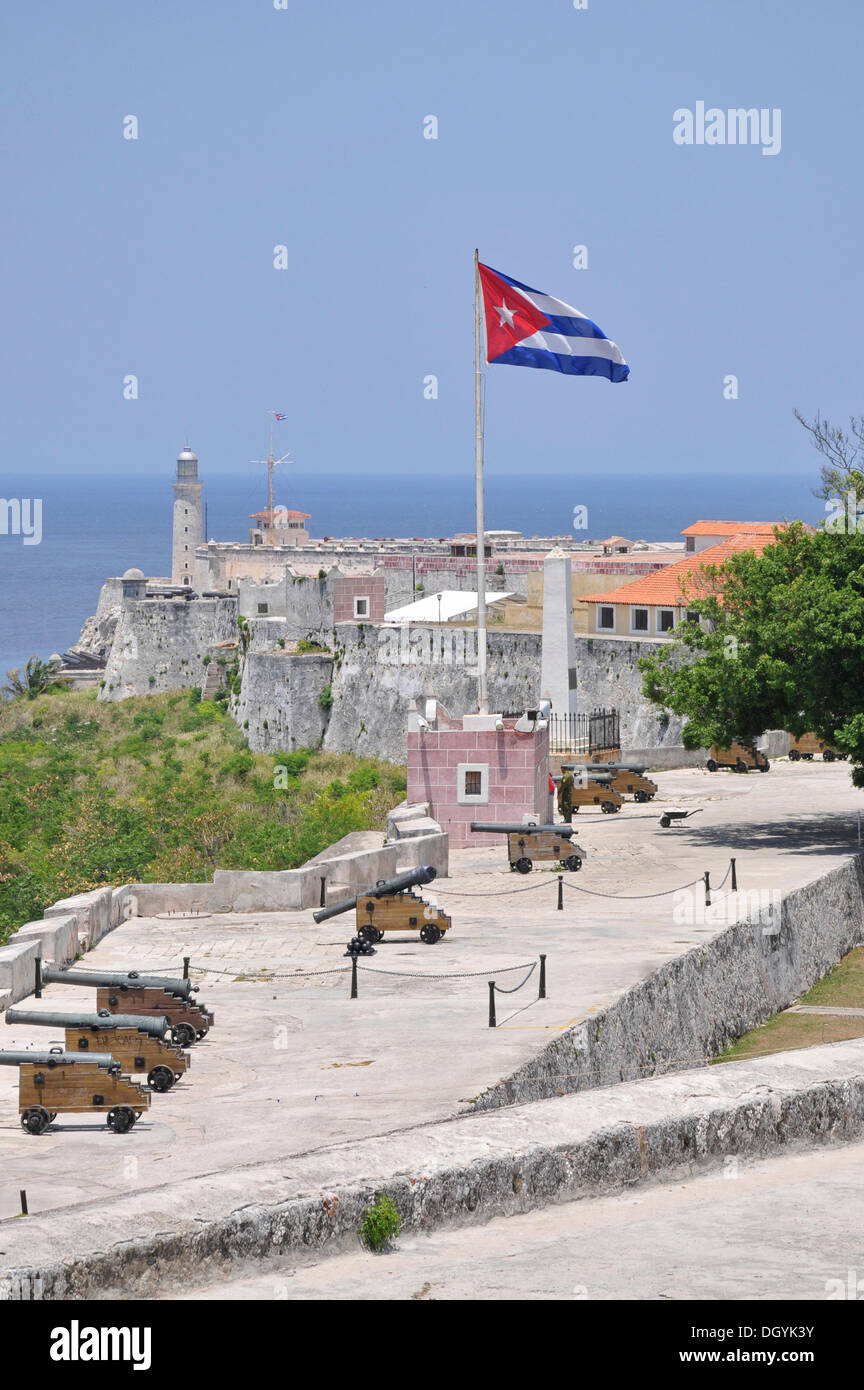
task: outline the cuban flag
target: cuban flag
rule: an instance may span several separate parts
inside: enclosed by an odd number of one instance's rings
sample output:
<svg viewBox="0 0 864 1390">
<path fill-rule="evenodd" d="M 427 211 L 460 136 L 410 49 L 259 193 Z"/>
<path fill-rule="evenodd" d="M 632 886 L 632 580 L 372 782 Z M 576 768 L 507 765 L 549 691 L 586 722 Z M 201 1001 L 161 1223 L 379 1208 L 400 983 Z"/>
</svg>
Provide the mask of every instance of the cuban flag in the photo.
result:
<svg viewBox="0 0 864 1390">
<path fill-rule="evenodd" d="M 577 309 L 513 279 L 481 263 L 479 267 L 484 308 L 488 362 L 549 369 L 568 374 L 604 376 L 613 382 L 626 381 L 630 371 L 618 346 L 606 337 L 600 328 Z"/>
</svg>

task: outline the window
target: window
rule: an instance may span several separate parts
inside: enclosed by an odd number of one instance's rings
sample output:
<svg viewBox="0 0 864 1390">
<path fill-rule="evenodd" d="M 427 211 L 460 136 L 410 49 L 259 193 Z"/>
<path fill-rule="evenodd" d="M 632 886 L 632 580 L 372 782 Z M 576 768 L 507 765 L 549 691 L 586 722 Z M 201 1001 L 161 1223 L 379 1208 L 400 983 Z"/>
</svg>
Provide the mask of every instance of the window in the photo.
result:
<svg viewBox="0 0 864 1390">
<path fill-rule="evenodd" d="M 673 609 L 661 609 L 656 610 L 656 630 L 660 633 L 665 633 L 673 631 L 675 624 Z"/>
<path fill-rule="evenodd" d="M 458 764 L 457 769 L 457 804 L 488 803 L 489 797 L 489 764 Z"/>
<path fill-rule="evenodd" d="M 597 616 L 597 628 L 601 631 L 615 631 L 615 612 L 613 606 L 598 605 Z"/>
<path fill-rule="evenodd" d="M 648 609 L 644 607 L 631 607 L 630 614 L 630 632 L 643 632 L 647 633 L 649 629 L 648 613 Z"/>
<path fill-rule="evenodd" d="M 267 615 L 269 612 L 269 604 L 265 602 L 260 604 L 260 601 L 257 605 L 257 611 L 259 615 Z"/>
<path fill-rule="evenodd" d="M 685 552 L 691 552 L 695 551 L 695 537 L 691 535 L 685 538 Z"/>
<path fill-rule="evenodd" d="M 354 598 L 354 618 L 365 618 L 369 617 L 370 611 L 370 600 L 368 596 L 358 596 Z"/>
<path fill-rule="evenodd" d="M 688 610 L 686 614 L 686 621 L 690 622 L 699 623 L 699 615 L 696 611 L 692 610 Z"/>
</svg>

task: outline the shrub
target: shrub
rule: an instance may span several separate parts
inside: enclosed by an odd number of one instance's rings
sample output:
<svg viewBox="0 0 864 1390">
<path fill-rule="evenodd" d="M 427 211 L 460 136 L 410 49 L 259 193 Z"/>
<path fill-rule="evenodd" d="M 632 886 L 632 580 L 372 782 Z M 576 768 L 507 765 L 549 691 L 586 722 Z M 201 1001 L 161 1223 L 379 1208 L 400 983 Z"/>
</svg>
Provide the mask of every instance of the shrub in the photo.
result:
<svg viewBox="0 0 864 1390">
<path fill-rule="evenodd" d="M 379 1251 L 397 1237 L 401 1228 L 401 1218 L 391 1198 L 385 1194 L 379 1194 L 375 1202 L 367 1208 L 359 1227 L 359 1235 L 362 1242 L 372 1251 Z"/>
<path fill-rule="evenodd" d="M 331 686 L 329 683 L 320 692 L 318 698 L 318 704 L 321 709 L 328 712 L 332 707 L 333 703 L 333 698 Z"/>
</svg>

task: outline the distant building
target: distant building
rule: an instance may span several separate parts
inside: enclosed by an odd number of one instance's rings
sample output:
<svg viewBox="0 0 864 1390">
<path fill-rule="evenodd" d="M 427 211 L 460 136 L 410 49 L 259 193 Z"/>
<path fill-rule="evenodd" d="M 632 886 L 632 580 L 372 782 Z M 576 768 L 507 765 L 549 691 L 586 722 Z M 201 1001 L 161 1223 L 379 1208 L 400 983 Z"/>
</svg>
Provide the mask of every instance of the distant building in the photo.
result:
<svg viewBox="0 0 864 1390">
<path fill-rule="evenodd" d="M 750 532 L 726 537 L 721 541 L 640 578 L 615 588 L 582 595 L 581 603 L 589 608 L 588 631 L 594 634 L 650 638 L 671 637 L 679 623 L 697 615 L 687 606 L 702 594 L 713 590 L 702 571 L 703 566 L 722 563 L 734 553 L 749 550 L 759 553 L 774 541 L 771 527 L 768 534 Z"/>
<path fill-rule="evenodd" d="M 310 535 L 304 523 L 310 519 L 309 514 L 277 506 L 270 512 L 268 508 L 249 517 L 259 524 L 250 531 L 250 544 L 255 545 L 295 546 L 304 545 L 310 541 Z"/>
<path fill-rule="evenodd" d="M 599 542 L 603 555 L 624 554 L 629 554 L 633 548 L 633 543 L 625 538 L 618 536 L 612 536 Z"/>
<path fill-rule="evenodd" d="M 198 479 L 198 459 L 188 446 L 178 455 L 176 476 L 174 484 L 172 563 L 171 583 L 178 586 L 192 586 L 194 577 L 195 552 L 202 542 L 202 484 Z"/>
<path fill-rule="evenodd" d="M 744 534 L 771 537 L 776 523 L 699 520 L 679 533 L 685 537 L 685 549 L 688 553 L 702 551 L 727 539 Z"/>
</svg>

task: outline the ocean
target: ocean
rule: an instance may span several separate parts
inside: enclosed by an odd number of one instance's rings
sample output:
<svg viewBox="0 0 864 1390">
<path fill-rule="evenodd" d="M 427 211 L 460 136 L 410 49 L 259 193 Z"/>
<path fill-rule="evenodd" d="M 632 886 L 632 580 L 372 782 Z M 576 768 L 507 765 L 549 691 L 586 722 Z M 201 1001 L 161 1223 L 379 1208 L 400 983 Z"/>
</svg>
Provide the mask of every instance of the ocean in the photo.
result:
<svg viewBox="0 0 864 1390">
<path fill-rule="evenodd" d="M 3 498 L 42 499 L 42 543 L 25 546 L 21 537 L 0 533 L 0 677 L 35 654 L 44 658 L 75 643 L 85 618 L 94 613 L 102 580 L 134 565 L 151 575 L 169 574 L 172 514 L 171 476 L 37 476 L 5 473 L 0 481 Z M 528 536 L 572 534 L 574 507 L 587 507 L 588 527 L 578 532 L 579 539 L 602 538 L 610 534 L 651 541 L 677 540 L 681 529 L 699 518 L 768 521 L 799 518 L 815 523 L 824 518 L 824 505 L 812 495 L 819 475 L 730 474 L 563 476 L 486 476 L 486 525 L 491 529 L 514 529 Z M 473 477 L 351 474 L 306 477 L 299 471 L 277 482 L 276 502 L 310 513 L 311 536 L 446 536 L 474 529 Z M 245 541 L 251 514 L 267 504 L 260 472 L 249 476 L 217 475 L 203 478 L 210 539 Z"/>
</svg>

